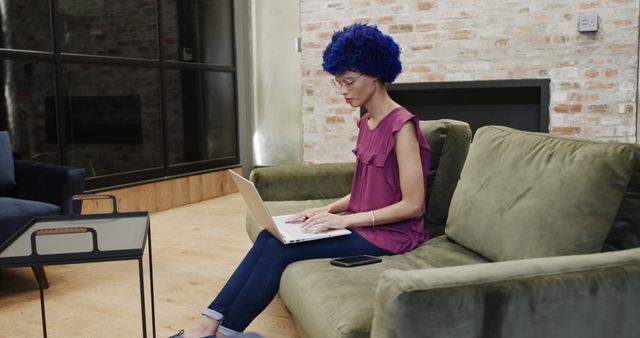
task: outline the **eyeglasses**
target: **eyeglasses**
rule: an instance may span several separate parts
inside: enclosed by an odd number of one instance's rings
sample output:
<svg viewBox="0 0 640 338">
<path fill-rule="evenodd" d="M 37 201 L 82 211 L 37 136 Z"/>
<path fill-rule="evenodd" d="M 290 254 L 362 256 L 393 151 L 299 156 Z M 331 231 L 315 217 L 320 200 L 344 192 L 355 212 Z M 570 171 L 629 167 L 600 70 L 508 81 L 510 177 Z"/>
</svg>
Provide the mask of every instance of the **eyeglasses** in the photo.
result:
<svg viewBox="0 0 640 338">
<path fill-rule="evenodd" d="M 360 74 L 354 78 L 350 79 L 346 79 L 342 81 L 339 81 L 335 79 L 332 79 L 332 82 L 336 89 L 340 92 L 341 92 L 346 88 L 347 90 L 351 90 L 354 84 L 363 74 Z"/>
</svg>

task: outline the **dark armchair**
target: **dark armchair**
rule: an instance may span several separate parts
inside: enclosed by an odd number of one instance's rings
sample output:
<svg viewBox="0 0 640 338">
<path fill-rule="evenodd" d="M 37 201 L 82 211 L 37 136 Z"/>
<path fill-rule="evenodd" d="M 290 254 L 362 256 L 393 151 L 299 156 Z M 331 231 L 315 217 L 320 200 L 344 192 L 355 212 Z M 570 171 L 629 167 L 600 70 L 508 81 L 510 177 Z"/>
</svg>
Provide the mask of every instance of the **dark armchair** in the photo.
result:
<svg viewBox="0 0 640 338">
<path fill-rule="evenodd" d="M 62 215 L 80 213 L 81 209 L 81 202 L 72 200 L 73 195 L 82 193 L 84 189 L 85 175 L 84 169 L 24 160 L 18 160 L 14 161 L 8 132 L 0 130 L 0 243 L 4 242 L 35 216 Z M 46 289 L 48 285 L 44 271 L 41 267 L 32 267 L 37 279 Z"/>
</svg>

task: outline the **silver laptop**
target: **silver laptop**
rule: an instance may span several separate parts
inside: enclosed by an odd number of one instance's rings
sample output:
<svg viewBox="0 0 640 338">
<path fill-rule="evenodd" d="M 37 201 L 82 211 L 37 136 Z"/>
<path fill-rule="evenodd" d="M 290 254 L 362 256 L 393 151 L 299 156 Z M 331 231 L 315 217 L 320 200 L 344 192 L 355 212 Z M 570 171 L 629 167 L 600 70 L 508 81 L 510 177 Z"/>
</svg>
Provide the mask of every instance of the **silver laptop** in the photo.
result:
<svg viewBox="0 0 640 338">
<path fill-rule="evenodd" d="M 340 236 L 349 235 L 350 231 L 345 229 L 331 230 L 316 234 L 305 232 L 301 229 L 303 223 L 288 223 L 284 222 L 292 215 L 272 216 L 264 203 L 253 183 L 239 175 L 232 170 L 228 170 L 247 205 L 251 213 L 258 223 L 284 244 L 288 244 Z"/>
</svg>

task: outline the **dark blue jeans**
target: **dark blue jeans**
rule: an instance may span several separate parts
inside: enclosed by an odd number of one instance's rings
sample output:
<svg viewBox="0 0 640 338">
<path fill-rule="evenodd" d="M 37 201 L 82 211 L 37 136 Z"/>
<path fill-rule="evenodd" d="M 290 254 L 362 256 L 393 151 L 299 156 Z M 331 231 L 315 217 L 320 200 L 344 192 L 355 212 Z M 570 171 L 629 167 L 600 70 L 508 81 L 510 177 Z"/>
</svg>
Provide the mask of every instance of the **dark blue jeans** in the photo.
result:
<svg viewBox="0 0 640 338">
<path fill-rule="evenodd" d="M 214 301 L 210 304 L 208 308 L 224 316 L 220 323 L 224 327 L 235 331 L 241 332 L 265 309 L 275 296 L 278 290 L 282 273 L 288 264 L 298 261 L 319 258 L 331 258 L 363 254 L 378 256 L 389 255 L 390 253 L 377 247 L 364 239 L 354 231 L 349 235 L 326 239 L 285 245 L 269 233 L 263 230 L 250 250 Z"/>
</svg>

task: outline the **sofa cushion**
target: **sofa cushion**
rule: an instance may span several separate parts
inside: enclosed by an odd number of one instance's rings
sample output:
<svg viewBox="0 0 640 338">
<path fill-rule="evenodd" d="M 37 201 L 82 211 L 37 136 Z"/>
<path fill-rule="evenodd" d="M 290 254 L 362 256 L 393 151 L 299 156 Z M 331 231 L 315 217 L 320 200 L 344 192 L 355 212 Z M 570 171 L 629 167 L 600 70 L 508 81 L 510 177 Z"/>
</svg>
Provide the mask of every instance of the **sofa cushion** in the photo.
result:
<svg viewBox="0 0 640 338">
<path fill-rule="evenodd" d="M 5 196 L 9 194 L 14 188 L 16 184 L 15 178 L 13 157 L 11 145 L 8 132 L 4 131 L 0 131 L 0 196 Z"/>
<path fill-rule="evenodd" d="M 4 197 L 0 197 L 0 209 L 2 212 L 0 215 L 0 243 L 2 243 L 10 237 L 34 217 L 39 216 L 57 215 L 60 214 L 60 207 L 52 204 L 42 202 Z"/>
<path fill-rule="evenodd" d="M 471 138 L 471 131 L 468 123 L 452 120 L 441 119 L 443 120 L 420 121 L 420 127 L 432 151 L 432 157 L 429 175 L 427 181 L 425 227 L 432 237 L 442 234 L 448 215 L 449 205 L 467 155 Z"/>
<path fill-rule="evenodd" d="M 611 228 L 604 245 L 603 251 L 620 250 L 635 248 L 640 246 L 640 156 L 635 158 L 634 171 L 630 182 L 625 193 L 617 215 Z"/>
<path fill-rule="evenodd" d="M 483 263 L 489 262 L 482 257 L 458 245 L 444 236 L 440 236 L 431 240 L 407 254 L 382 257 L 384 262 L 347 269 L 330 265 L 328 259 L 319 259 L 296 262 L 287 267 L 282 277 L 279 293 L 280 298 L 285 302 L 303 337 L 369 337 L 372 323 L 375 292 L 380 274 L 389 269 L 409 270 Z"/>
<path fill-rule="evenodd" d="M 383 257 L 382 263 L 348 269 L 331 266 L 326 259 L 309 260 L 290 264 L 283 274 L 279 294 L 287 306 L 304 336 L 313 337 L 369 337 L 373 312 L 375 290 L 379 274 L 388 269 L 399 269 L 404 270 L 451 266 L 489 262 L 487 259 L 455 243 L 443 235 L 429 241 L 407 254 Z M 292 201 L 271 201 L 266 203 L 272 215 L 283 215 L 310 208 L 327 205 L 336 199 Z M 253 241 L 262 229 L 255 221 L 249 212 L 247 215 L 247 232 Z M 350 300 L 345 306 L 344 298 Z M 334 327 L 337 331 L 327 331 Z"/>
<path fill-rule="evenodd" d="M 606 237 L 617 214 L 623 197 L 634 171 L 634 163 L 639 155 L 637 145 L 602 143 L 557 137 L 546 134 L 523 132 L 504 127 L 485 127 L 478 130 L 472 144 L 457 187 L 454 193 L 445 233 L 464 246 L 495 261 L 538 257 L 592 253 L 601 251 Z"/>
</svg>

